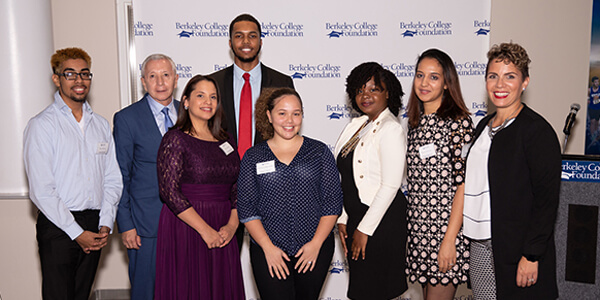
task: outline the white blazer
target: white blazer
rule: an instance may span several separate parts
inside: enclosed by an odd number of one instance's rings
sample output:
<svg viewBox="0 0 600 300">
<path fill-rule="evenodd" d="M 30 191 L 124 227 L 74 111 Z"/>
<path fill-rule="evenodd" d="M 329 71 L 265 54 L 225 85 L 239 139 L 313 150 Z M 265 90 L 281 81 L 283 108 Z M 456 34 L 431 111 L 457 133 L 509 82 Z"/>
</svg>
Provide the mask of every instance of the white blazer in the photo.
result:
<svg viewBox="0 0 600 300">
<path fill-rule="evenodd" d="M 358 230 L 370 236 L 374 233 L 384 215 L 391 204 L 401 186 L 405 172 L 407 141 L 406 134 L 398 119 L 386 108 L 370 125 L 370 129 L 361 139 L 354 152 L 353 161 L 353 174 L 361 202 L 369 206 L 369 208 L 358 226 Z M 335 146 L 335 155 L 337 156 L 345 144 L 369 118 L 365 115 L 353 119 L 343 130 Z M 348 217 L 344 209 L 342 214 L 338 219 L 338 223 L 346 224 Z"/>
</svg>

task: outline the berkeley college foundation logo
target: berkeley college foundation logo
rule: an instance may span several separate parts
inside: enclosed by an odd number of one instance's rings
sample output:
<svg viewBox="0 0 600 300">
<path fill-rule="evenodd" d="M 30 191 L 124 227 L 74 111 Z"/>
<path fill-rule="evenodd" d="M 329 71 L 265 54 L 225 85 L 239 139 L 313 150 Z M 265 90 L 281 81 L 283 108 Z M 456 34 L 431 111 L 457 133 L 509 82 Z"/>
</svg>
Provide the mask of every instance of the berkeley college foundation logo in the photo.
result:
<svg viewBox="0 0 600 300">
<path fill-rule="evenodd" d="M 486 36 L 489 34 L 490 30 L 490 22 L 487 20 L 480 21 L 476 20 L 474 20 L 473 25 L 473 27 L 477 29 L 474 33 L 478 36 L 482 35 Z"/>
<path fill-rule="evenodd" d="M 274 23 L 270 22 L 267 23 L 263 22 L 261 24 L 261 37 L 265 38 L 266 37 L 304 37 L 304 24 L 298 24 L 291 22 Z"/>
<path fill-rule="evenodd" d="M 134 24 L 134 32 L 135 36 L 154 36 L 154 33 L 153 28 L 154 24 L 152 23 L 143 23 L 142 21 L 138 21 L 138 22 Z"/>
<path fill-rule="evenodd" d="M 348 119 L 356 117 L 360 116 L 359 115 L 358 113 L 354 111 L 350 105 L 342 104 L 337 104 L 333 105 L 326 105 L 326 111 L 327 115 L 326 117 L 330 120 Z"/>
<path fill-rule="evenodd" d="M 434 21 L 422 22 L 420 21 L 400 22 L 399 25 L 401 32 L 403 38 L 411 37 L 424 36 L 433 36 L 452 35 L 453 31 L 452 30 L 453 22 L 446 22 L 439 20 Z"/>
<path fill-rule="evenodd" d="M 184 78 L 188 79 L 193 77 L 193 67 L 190 65 L 188 65 L 176 64 L 176 71 L 180 79 Z"/>
<path fill-rule="evenodd" d="M 410 78 L 414 77 L 415 73 L 415 65 L 413 64 L 397 63 L 386 64 L 382 63 L 381 66 L 385 69 L 390 71 L 400 78 L 404 77 L 405 78 Z"/>
<path fill-rule="evenodd" d="M 329 38 L 356 37 L 378 36 L 378 24 L 370 23 L 364 21 L 362 22 L 357 22 L 353 23 L 345 22 L 325 23 L 325 29 Z"/>
<path fill-rule="evenodd" d="M 561 177 L 562 181 L 594 182 L 600 182 L 600 163 L 593 161 L 585 161 L 563 160 L 562 165 L 562 172 Z"/>
<path fill-rule="evenodd" d="M 458 74 L 460 76 L 485 76 L 486 66 L 487 68 L 487 62 L 479 62 L 475 60 L 471 61 L 465 62 L 458 63 L 460 62 L 455 62 L 455 66 Z"/>
<path fill-rule="evenodd" d="M 307 78 L 314 79 L 337 78 L 341 78 L 341 65 L 323 64 L 289 64 L 288 71 L 293 72 L 291 76 L 294 79 L 303 79 Z"/>
<path fill-rule="evenodd" d="M 179 38 L 209 37 L 228 37 L 229 35 L 228 29 L 229 25 L 227 24 L 220 24 L 217 22 L 207 22 L 203 23 L 193 22 L 177 22 L 174 24 Z"/>
</svg>

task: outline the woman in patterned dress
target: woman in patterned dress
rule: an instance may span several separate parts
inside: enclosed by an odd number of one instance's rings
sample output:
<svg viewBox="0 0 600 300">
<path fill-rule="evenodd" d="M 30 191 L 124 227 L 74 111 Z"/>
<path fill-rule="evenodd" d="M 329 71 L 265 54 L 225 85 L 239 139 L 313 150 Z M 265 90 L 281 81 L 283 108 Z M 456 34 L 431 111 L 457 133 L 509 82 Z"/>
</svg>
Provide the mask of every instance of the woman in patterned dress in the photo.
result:
<svg viewBox="0 0 600 300">
<path fill-rule="evenodd" d="M 418 61 L 408 106 L 409 127 L 407 159 L 408 203 L 408 241 L 406 273 L 410 282 L 419 282 L 423 287 L 424 299 L 453 299 L 457 285 L 467 281 L 468 259 L 468 243 L 462 235 L 462 219 L 464 184 L 464 166 L 463 147 L 471 141 L 472 125 L 468 110 L 463 100 L 458 77 L 453 61 L 447 54 L 437 49 L 429 49 L 421 54 Z"/>
</svg>

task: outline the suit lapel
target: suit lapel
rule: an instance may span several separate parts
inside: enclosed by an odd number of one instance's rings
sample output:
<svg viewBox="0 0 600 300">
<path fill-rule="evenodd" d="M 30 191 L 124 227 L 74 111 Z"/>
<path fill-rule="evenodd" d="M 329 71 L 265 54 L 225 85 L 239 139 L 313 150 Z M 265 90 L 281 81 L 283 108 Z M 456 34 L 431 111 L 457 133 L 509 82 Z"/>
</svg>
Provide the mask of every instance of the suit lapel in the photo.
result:
<svg viewBox="0 0 600 300">
<path fill-rule="evenodd" d="M 144 128 L 147 128 L 147 131 L 157 138 L 163 139 L 159 129 L 154 116 L 150 107 L 149 101 L 153 101 L 146 96 L 142 99 L 143 103 L 140 103 L 141 107 L 140 115 L 140 119 L 143 124 Z"/>
</svg>

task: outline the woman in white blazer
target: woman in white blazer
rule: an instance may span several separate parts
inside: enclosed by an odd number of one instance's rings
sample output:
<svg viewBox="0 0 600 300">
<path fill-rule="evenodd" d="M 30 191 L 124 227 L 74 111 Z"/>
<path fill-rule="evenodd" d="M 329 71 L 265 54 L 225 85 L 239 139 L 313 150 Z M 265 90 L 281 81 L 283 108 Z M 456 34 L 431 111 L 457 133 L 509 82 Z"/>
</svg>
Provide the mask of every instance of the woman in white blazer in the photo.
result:
<svg viewBox="0 0 600 300">
<path fill-rule="evenodd" d="M 344 195 L 344 210 L 338 221 L 338 228 L 350 270 L 349 286 L 347 296 L 352 299 L 389 299 L 397 297 L 407 289 L 405 274 L 406 220 L 406 200 L 400 188 L 405 171 L 406 135 L 397 117 L 401 104 L 401 98 L 404 94 L 400 83 L 394 74 L 382 68 L 379 63 L 370 62 L 361 64 L 352 70 L 346 81 L 346 91 L 353 107 L 361 116 L 353 119 L 342 132 L 336 144 L 335 152 Z"/>
</svg>

